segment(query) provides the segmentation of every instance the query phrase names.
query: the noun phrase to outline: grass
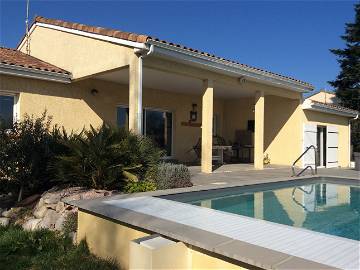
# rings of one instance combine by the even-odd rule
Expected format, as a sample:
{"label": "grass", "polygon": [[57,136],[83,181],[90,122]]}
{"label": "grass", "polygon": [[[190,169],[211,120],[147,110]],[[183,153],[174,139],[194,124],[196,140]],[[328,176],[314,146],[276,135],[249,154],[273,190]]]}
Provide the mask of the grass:
{"label": "grass", "polygon": [[43,269],[56,270],[60,269],[73,270],[94,270],[101,269],[108,270],[119,269],[117,265],[111,260],[103,260],[91,254],[84,240],[78,245],[73,245],[71,239],[62,234],[43,229],[35,231],[24,231],[21,227],[15,226],[4,227],[0,226],[0,269],[14,270],[29,269],[38,270]]}

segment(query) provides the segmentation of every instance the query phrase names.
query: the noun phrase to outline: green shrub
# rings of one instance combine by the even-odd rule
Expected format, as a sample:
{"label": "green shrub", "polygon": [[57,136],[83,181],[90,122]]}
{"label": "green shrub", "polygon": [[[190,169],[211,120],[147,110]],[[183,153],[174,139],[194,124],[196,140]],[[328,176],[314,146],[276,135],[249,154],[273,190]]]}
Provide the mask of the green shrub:
{"label": "green shrub", "polygon": [[146,192],[149,191],[155,191],[156,189],[156,184],[150,181],[140,181],[138,182],[130,182],[125,186],[124,191],[127,193]]}
{"label": "green shrub", "polygon": [[68,150],[66,154],[58,157],[58,161],[55,165],[57,172],[57,178],[62,184],[67,183],[71,185],[78,185],[98,189],[122,189],[128,181],[136,182],[144,177],[147,172],[157,165],[163,152],[156,148],[150,139],[132,134],[124,129],[120,129],[112,128],[104,124],[99,129],[95,129],[91,125],[90,130],[85,130],[80,134],[69,140],[63,141]]}
{"label": "green shrub", "polygon": [[44,113],[40,118],[36,118],[25,115],[24,120],[13,125],[12,129],[0,129],[0,182],[6,192],[11,192],[18,195],[18,201],[22,198],[23,194],[28,195],[41,192],[51,187],[51,182],[52,176],[49,165],[52,163],[56,155],[61,154],[64,149],[60,142],[61,133],[57,127],[51,128],[51,118]]}
{"label": "green shrub", "polygon": [[14,270],[29,269],[82,269],[87,270],[94,269],[119,269],[114,262],[100,259],[90,253],[85,241],[81,242],[78,246],[74,246],[71,239],[63,235],[45,229],[34,231],[25,231],[20,227],[14,226],[4,227],[0,226],[0,269]]}
{"label": "green shrub", "polygon": [[153,179],[156,185],[157,189],[168,189],[175,188],[190,187],[193,185],[190,180],[191,176],[189,170],[185,165],[181,164],[164,163],[160,163],[155,172],[154,171],[152,175],[148,176]]}
{"label": "green shrub", "polygon": [[63,224],[63,230],[64,234],[68,235],[68,234],[72,232],[76,232],[77,231],[77,227],[78,223],[77,224],[78,219],[78,215],[77,212],[70,212],[66,217]]}

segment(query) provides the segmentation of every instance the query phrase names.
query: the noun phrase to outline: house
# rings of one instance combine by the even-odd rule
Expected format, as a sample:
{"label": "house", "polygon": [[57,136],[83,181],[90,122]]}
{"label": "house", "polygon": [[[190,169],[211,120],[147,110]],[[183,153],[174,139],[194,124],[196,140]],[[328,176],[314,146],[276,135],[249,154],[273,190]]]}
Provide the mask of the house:
{"label": "house", "polygon": [[[1,49],[0,82],[0,112],[7,117],[10,112],[19,120],[26,114],[39,115],[46,109],[56,123],[62,125],[68,130],[79,131],[90,125],[97,126],[104,122],[114,125],[127,127],[135,133],[147,135],[166,151],[168,157],[184,162],[193,161],[196,157],[192,147],[201,139],[201,170],[207,174],[212,171],[213,150],[213,135],[223,137],[228,145],[235,143],[248,147],[255,169],[262,169],[264,155],[268,154],[272,164],[291,165],[309,145],[322,145],[323,154],[319,164],[329,167],[348,167],[350,162],[350,120],[358,115],[356,111],[313,100],[303,100],[303,94],[311,92],[314,88],[311,84],[292,78],[229,60],[201,51],[148,36],[41,17],[36,17],[29,32],[29,39],[22,38],[16,50]],[[299,165],[305,166],[314,164],[316,158],[309,151]],[[9,106],[12,101],[15,105],[12,111]]]}

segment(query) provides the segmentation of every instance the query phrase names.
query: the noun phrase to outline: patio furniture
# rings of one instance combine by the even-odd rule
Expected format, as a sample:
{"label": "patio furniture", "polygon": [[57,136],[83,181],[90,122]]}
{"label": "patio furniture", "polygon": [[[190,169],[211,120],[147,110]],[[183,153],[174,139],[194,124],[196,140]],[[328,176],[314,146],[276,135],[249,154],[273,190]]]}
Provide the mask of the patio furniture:
{"label": "patio furniture", "polygon": [[252,160],[254,147],[253,142],[253,137],[254,133],[252,131],[248,130],[236,130],[235,133],[235,141],[233,145],[233,150],[235,153],[234,158],[238,161],[248,163],[250,163],[254,161]]}
{"label": "patio furniture", "polygon": [[[220,164],[224,164],[224,152],[232,150],[232,146],[228,145],[226,145],[226,142],[224,138],[219,136],[214,136],[213,139],[213,148],[212,146],[213,153],[212,160],[215,161],[219,162]],[[193,147],[192,149],[195,153],[198,159],[200,160],[201,158],[201,138],[199,138],[197,142]]]}

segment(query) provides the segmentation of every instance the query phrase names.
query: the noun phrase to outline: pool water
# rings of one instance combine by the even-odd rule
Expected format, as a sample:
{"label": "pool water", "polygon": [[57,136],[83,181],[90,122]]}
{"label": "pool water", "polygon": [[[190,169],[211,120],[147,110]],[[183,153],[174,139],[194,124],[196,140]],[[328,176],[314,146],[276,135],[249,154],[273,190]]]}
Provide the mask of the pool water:
{"label": "pool water", "polygon": [[275,185],[267,185],[263,190],[243,188],[230,188],[222,190],[207,192],[192,192],[182,196],[168,197],[171,199],[188,203],[199,206],[206,207],[222,211],[269,221],[282,224],[308,229],[314,231],[347,238],[360,241],[360,186],[355,182],[350,184],[327,182],[323,179],[319,181],[303,182],[297,185],[285,186],[282,183],[279,188]]}

